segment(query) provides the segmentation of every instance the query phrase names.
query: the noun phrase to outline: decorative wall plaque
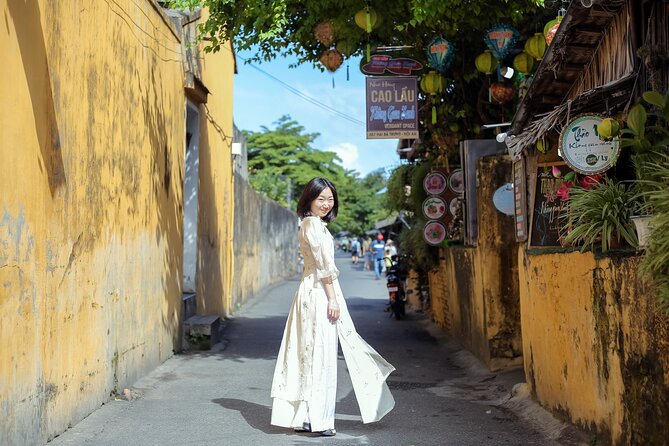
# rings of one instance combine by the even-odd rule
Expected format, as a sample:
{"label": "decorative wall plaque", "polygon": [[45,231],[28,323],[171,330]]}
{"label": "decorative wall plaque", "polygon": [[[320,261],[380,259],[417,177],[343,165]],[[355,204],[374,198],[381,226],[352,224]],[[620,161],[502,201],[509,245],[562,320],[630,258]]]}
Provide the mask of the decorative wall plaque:
{"label": "decorative wall plaque", "polygon": [[614,165],[617,159],[619,151],[619,143],[618,138],[608,141],[600,139],[596,128],[603,120],[602,116],[594,114],[585,114],[577,117],[564,127],[560,137],[561,156],[570,167],[578,173],[590,175],[604,172]]}

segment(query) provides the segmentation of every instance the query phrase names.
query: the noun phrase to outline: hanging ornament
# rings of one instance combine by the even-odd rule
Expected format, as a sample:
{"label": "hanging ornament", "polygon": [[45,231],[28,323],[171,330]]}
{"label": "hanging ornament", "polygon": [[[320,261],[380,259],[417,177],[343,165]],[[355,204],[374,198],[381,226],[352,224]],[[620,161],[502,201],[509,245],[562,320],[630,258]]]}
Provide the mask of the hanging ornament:
{"label": "hanging ornament", "polygon": [[509,51],[514,47],[520,35],[518,31],[509,25],[502,23],[494,26],[485,33],[484,40],[489,49],[491,50],[496,59],[501,61],[507,56]]}
{"label": "hanging ornament", "polygon": [[532,71],[534,64],[534,58],[526,52],[524,51],[514,57],[513,64],[514,69],[519,72],[526,76]]}
{"label": "hanging ornament", "polygon": [[444,89],[444,78],[440,74],[435,71],[430,71],[430,72],[421,77],[420,86],[422,91],[431,96],[432,108],[432,124],[437,124],[437,113],[436,109],[437,95],[442,93]]}
{"label": "hanging ornament", "polygon": [[540,33],[536,33],[526,41],[524,48],[527,53],[534,58],[538,60],[542,59],[545,53],[546,49],[546,42],[544,34]]}
{"label": "hanging ornament", "polygon": [[492,84],[490,88],[490,94],[493,101],[501,105],[506,103],[510,101],[514,98],[515,93],[515,89],[511,83],[507,81],[499,81]]}
{"label": "hanging ornament", "polygon": [[334,50],[325,50],[321,56],[320,61],[329,72],[334,73],[341,65],[343,61],[342,55],[338,51]]}
{"label": "hanging ornament", "polygon": [[369,40],[369,36],[374,28],[378,23],[378,16],[375,10],[368,6],[364,9],[359,11],[355,14],[354,18],[356,25],[364,30],[367,34],[366,57],[368,62],[370,61],[371,53],[370,45]]}
{"label": "hanging ornament", "polygon": [[328,21],[324,21],[317,24],[314,28],[314,34],[317,40],[325,46],[329,48],[334,42],[334,27],[332,23]]}
{"label": "hanging ornament", "polygon": [[455,49],[452,43],[443,37],[437,37],[430,42],[426,49],[428,63],[436,70],[443,73],[450,67],[455,53]]}
{"label": "hanging ornament", "polygon": [[491,50],[485,50],[482,54],[478,55],[475,60],[475,64],[478,71],[487,75],[491,75],[497,65],[497,62],[493,56]]}
{"label": "hanging ornament", "polygon": [[550,45],[555,36],[556,33],[560,25],[562,18],[558,16],[557,18],[547,23],[544,29],[544,32],[546,44]]}
{"label": "hanging ornament", "polygon": [[609,117],[602,120],[602,121],[596,128],[599,138],[605,141],[609,141],[618,135],[620,130],[620,126],[619,122],[615,119]]}
{"label": "hanging ornament", "polygon": [[364,9],[357,12],[354,17],[356,25],[362,29],[369,34],[375,27],[377,25],[378,17],[376,11],[372,8],[368,7]]}

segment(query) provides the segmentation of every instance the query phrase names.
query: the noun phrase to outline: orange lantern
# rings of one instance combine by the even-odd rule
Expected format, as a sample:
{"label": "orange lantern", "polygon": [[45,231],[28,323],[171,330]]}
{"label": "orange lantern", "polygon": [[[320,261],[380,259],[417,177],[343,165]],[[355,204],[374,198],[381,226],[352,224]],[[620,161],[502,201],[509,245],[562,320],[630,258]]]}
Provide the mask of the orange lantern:
{"label": "orange lantern", "polygon": [[500,81],[492,84],[490,88],[490,94],[493,101],[499,104],[503,104],[511,101],[514,97],[515,93],[515,89],[510,82]]}
{"label": "orange lantern", "polygon": [[321,43],[327,47],[329,47],[333,44],[334,40],[334,28],[331,22],[327,21],[324,21],[317,24],[314,28],[314,34],[317,40]]}
{"label": "orange lantern", "polygon": [[325,67],[328,71],[332,73],[336,71],[340,67],[343,62],[343,58],[341,54],[337,51],[333,50],[325,50],[321,56],[320,61]]}

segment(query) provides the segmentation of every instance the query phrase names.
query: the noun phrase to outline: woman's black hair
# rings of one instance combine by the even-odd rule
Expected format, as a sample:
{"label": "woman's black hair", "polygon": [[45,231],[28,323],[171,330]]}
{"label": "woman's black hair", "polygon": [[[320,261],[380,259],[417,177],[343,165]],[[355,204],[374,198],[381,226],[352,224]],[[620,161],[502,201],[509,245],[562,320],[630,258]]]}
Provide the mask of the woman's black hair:
{"label": "woman's black hair", "polygon": [[333,183],[328,179],[320,177],[317,177],[310,180],[305,187],[299,199],[297,206],[297,214],[302,219],[311,215],[311,206],[313,201],[318,198],[322,191],[327,188],[331,190],[333,195],[334,203],[328,214],[321,219],[327,222],[331,222],[335,220],[338,212],[338,197],[336,189]]}

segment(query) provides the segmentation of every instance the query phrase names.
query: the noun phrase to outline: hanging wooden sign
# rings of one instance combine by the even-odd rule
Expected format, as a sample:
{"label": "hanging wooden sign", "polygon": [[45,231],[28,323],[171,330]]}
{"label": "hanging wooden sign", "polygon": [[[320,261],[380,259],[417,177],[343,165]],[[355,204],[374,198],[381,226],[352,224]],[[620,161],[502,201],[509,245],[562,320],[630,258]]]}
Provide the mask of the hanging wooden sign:
{"label": "hanging wooden sign", "polygon": [[513,163],[513,175],[514,211],[515,237],[517,242],[523,242],[527,240],[527,198],[526,177],[525,160],[521,157],[520,159]]}

